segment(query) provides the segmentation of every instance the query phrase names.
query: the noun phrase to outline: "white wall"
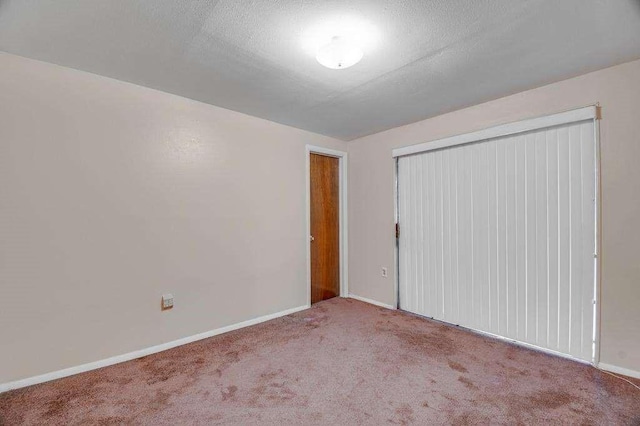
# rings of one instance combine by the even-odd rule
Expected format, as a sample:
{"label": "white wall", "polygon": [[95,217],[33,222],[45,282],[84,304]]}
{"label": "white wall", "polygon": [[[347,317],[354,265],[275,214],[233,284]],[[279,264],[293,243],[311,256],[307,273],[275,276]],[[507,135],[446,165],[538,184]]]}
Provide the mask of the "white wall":
{"label": "white wall", "polygon": [[[275,312],[306,305],[305,143],[346,150],[343,142],[164,93],[94,75],[0,53],[0,295],[0,384],[133,351]],[[160,312],[160,297],[163,292],[173,292],[176,305],[172,311]]]}
{"label": "white wall", "polygon": [[[640,372],[640,262],[637,257],[640,235],[640,61],[635,61],[461,110],[359,139],[349,143],[349,204],[350,208],[349,279],[351,293],[394,305],[394,218],[392,149],[486,128],[495,125],[579,107],[600,102],[603,108],[601,124],[602,232],[601,362]],[[382,266],[389,266],[389,279],[382,278],[379,271]]]}

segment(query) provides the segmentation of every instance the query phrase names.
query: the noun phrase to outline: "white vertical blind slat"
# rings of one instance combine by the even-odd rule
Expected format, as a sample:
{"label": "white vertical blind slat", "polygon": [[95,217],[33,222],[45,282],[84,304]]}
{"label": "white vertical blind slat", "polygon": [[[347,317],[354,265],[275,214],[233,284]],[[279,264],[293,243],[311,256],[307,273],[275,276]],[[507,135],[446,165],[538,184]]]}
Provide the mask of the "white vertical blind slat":
{"label": "white vertical blind slat", "polygon": [[505,216],[506,228],[504,244],[505,250],[505,287],[507,292],[505,301],[506,309],[506,330],[505,335],[511,338],[517,338],[517,296],[516,275],[517,271],[516,264],[516,232],[517,228],[516,221],[516,196],[515,167],[516,167],[515,150],[516,146],[512,137],[505,142],[505,154],[504,158],[505,168]]}
{"label": "white vertical blind slat", "polygon": [[547,134],[547,157],[548,161],[547,180],[547,228],[548,232],[547,247],[547,256],[548,308],[547,312],[548,320],[548,347],[559,351],[558,340],[558,304],[559,300],[558,259],[558,243],[559,239],[558,224],[558,146],[559,142],[558,131],[554,131]]}

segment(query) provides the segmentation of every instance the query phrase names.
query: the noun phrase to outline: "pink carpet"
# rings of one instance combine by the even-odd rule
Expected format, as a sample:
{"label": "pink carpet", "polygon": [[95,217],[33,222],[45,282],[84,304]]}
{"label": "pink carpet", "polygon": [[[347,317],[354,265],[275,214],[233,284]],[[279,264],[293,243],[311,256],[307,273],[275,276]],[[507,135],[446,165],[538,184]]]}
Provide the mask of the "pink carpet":
{"label": "pink carpet", "polygon": [[483,337],[405,313],[387,310],[349,299],[333,299],[316,305],[309,310],[126,363],[0,395],[0,425],[167,424],[211,425],[216,424],[262,425],[301,424],[309,425],[382,424],[607,424],[640,425],[640,392],[627,383],[584,365]]}

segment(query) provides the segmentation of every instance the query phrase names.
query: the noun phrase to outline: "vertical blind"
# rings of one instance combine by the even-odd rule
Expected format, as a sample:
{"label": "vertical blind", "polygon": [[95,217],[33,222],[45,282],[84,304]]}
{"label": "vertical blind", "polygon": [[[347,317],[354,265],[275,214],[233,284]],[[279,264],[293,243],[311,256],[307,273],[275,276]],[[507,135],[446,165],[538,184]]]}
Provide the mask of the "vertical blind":
{"label": "vertical blind", "polygon": [[595,317],[596,189],[596,139],[594,119],[556,125],[505,136],[405,156],[398,158],[398,220],[401,230],[398,249],[400,307],[404,310],[566,354],[582,360],[592,361]]}

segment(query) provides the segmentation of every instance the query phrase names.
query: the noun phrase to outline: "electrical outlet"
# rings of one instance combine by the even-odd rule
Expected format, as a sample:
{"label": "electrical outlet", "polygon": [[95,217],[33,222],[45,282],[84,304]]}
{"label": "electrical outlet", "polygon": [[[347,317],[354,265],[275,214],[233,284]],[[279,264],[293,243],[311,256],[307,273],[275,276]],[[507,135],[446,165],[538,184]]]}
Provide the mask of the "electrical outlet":
{"label": "electrical outlet", "polygon": [[162,310],[166,310],[172,308],[174,304],[174,299],[172,294],[163,294],[162,297]]}
{"label": "electrical outlet", "polygon": [[387,267],[382,267],[381,270],[381,275],[383,278],[387,278],[388,276],[388,271]]}

